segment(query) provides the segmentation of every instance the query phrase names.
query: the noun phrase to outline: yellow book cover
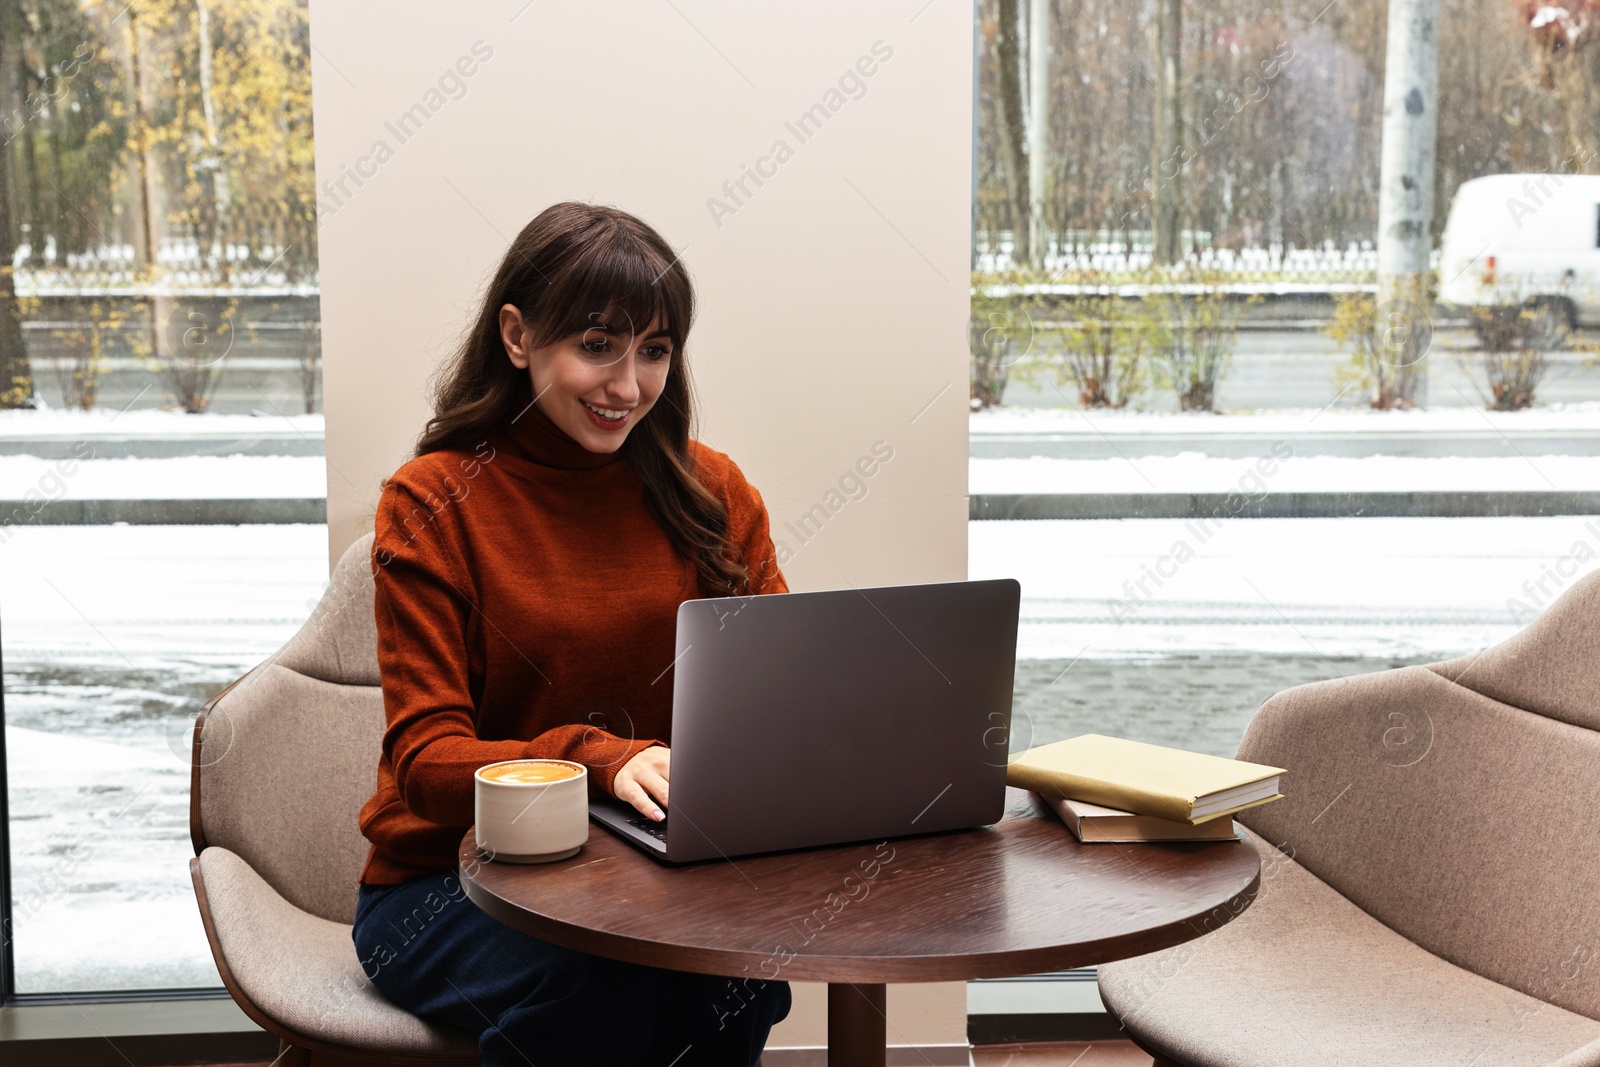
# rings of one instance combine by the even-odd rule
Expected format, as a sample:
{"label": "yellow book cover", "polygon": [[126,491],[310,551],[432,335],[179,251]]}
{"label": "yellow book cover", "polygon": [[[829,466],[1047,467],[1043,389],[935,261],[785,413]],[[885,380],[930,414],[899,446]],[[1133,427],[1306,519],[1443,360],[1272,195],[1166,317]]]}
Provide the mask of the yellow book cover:
{"label": "yellow book cover", "polygon": [[1011,759],[1007,766],[1006,784],[1032,790],[1046,797],[1059,796],[1147,816],[1194,824],[1281,798],[1277,782],[1284,769],[1096,734],[1087,734],[1027,750]]}
{"label": "yellow book cover", "polygon": [[1076,838],[1083,843],[1123,843],[1237,840],[1232,818],[1214,818],[1198,824],[1193,824],[1128,813],[1078,800],[1056,797],[1039,797],[1040,801],[1060,817]]}

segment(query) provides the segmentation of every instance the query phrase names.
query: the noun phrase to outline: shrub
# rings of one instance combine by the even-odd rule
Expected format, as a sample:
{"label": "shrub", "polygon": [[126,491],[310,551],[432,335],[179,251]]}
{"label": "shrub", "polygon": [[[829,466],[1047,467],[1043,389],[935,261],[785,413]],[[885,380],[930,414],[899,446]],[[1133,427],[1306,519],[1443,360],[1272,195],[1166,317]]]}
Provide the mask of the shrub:
{"label": "shrub", "polygon": [[1348,369],[1339,377],[1344,382],[1341,392],[1353,383],[1362,386],[1373,409],[1388,410],[1415,407],[1417,389],[1426,371],[1425,359],[1432,342],[1431,295],[1415,285],[1417,299],[1407,299],[1405,295],[1384,302],[1381,314],[1375,296],[1363,292],[1337,295],[1334,315],[1320,330],[1350,354]]}
{"label": "shrub", "polygon": [[998,295],[993,292],[993,287],[1015,282],[1013,278],[998,278],[991,276],[981,282],[974,278],[969,323],[969,348],[971,355],[970,398],[973,409],[989,408],[1000,403],[1013,366],[1030,354],[1034,343],[1036,297],[1018,294]]}
{"label": "shrub", "polygon": [[1086,408],[1124,408],[1147,387],[1148,361],[1159,339],[1158,323],[1149,315],[1147,302],[1135,295],[1126,294],[1099,275],[1087,274],[1072,279],[1086,289],[1063,303],[1061,313],[1070,317],[1047,331],[1057,338],[1060,355],[1049,364],[1059,381],[1076,389],[1078,404]]}
{"label": "shrub", "polygon": [[1185,265],[1152,271],[1147,299],[1159,323],[1153,333],[1152,365],[1158,382],[1174,390],[1180,411],[1215,412],[1216,389],[1230,367],[1237,340],[1237,325],[1246,305],[1261,300],[1256,294],[1240,300],[1224,289],[1226,277],[1222,272]]}
{"label": "shrub", "polygon": [[1472,307],[1470,317],[1479,340],[1479,364],[1487,386],[1486,405],[1490,410],[1513,411],[1525,409],[1533,404],[1538,386],[1549,366],[1542,344],[1545,329],[1532,306],[1511,304]]}

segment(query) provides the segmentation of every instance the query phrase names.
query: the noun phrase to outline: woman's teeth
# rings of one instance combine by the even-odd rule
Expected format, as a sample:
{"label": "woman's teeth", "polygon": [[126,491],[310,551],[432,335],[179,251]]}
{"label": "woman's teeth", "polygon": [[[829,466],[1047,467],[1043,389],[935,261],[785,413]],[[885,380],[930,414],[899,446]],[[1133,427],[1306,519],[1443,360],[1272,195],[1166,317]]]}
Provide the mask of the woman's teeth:
{"label": "woman's teeth", "polygon": [[600,417],[612,421],[620,421],[628,415],[628,409],[609,409],[598,407],[585,401],[584,404],[588,409]]}

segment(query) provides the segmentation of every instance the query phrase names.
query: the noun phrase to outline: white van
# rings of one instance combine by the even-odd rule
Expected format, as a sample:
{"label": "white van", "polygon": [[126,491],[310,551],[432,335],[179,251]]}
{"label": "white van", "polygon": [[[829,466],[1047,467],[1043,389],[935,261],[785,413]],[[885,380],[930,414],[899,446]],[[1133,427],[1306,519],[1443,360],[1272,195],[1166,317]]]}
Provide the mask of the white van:
{"label": "white van", "polygon": [[1535,311],[1534,329],[1548,347],[1557,347],[1573,327],[1600,324],[1600,175],[1566,174],[1499,174],[1472,179],[1459,185],[1442,237],[1439,301],[1461,308],[1525,306]]}

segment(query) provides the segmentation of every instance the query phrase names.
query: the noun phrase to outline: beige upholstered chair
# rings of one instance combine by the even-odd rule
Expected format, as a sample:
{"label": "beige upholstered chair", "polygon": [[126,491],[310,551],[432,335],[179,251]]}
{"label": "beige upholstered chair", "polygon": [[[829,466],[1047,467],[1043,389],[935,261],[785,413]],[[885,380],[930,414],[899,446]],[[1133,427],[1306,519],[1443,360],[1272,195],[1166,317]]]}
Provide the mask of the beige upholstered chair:
{"label": "beige upholstered chair", "polygon": [[357,826],[357,810],[372,792],[385,719],[379,686],[369,534],[342,554],[328,587],[307,621],[282,649],[206,702],[196,729],[191,795],[192,878],[215,962],[230,994],[250,1018],[283,1041],[279,1067],[311,1063],[478,1064],[476,1036],[432,1026],[387,1002],[365,978],[351,939],[359,873],[368,847]]}
{"label": "beige upholstered chair", "polygon": [[1101,996],[1131,1036],[1162,1064],[1207,1067],[1301,1064],[1427,1067],[1592,1067],[1600,1061],[1600,584],[1600,573],[1580,581],[1523,631],[1479,656],[1302,686],[1270,698],[1249,724],[1238,756],[1288,768],[1287,799],[1243,815],[1264,860],[1259,898],[1238,919],[1187,945],[1100,967]]}

